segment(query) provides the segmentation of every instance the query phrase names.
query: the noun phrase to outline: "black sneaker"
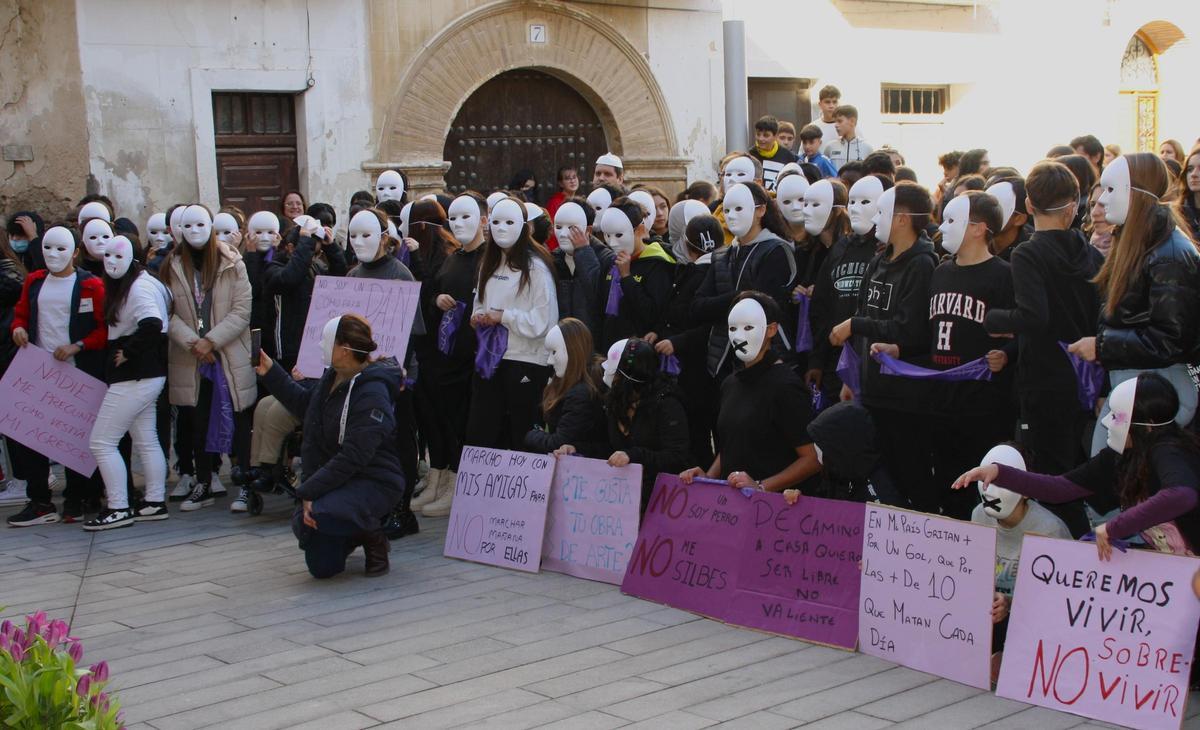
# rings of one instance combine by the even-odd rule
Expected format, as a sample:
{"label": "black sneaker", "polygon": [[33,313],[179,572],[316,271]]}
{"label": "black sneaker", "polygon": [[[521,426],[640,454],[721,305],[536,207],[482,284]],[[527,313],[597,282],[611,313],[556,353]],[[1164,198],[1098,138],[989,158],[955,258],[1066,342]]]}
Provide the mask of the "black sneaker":
{"label": "black sneaker", "polygon": [[133,509],[133,516],[135,520],[139,522],[146,521],[155,521],[169,519],[169,514],[165,502],[148,502],[142,501],[137,507]]}
{"label": "black sneaker", "polygon": [[180,505],[181,511],[194,511],[214,504],[215,498],[209,484],[197,482],[189,495]]}
{"label": "black sneaker", "polygon": [[60,522],[60,517],[55,507],[52,503],[39,504],[29,500],[21,512],[7,518],[8,527],[25,527]]}
{"label": "black sneaker", "polygon": [[408,535],[419,533],[419,526],[415,514],[409,509],[397,508],[386,519],[382,529],[389,540],[396,540]]}
{"label": "black sneaker", "polygon": [[64,500],[61,515],[61,520],[63,523],[70,524],[82,521],[84,514],[84,505],[82,500],[76,499]]}
{"label": "black sneaker", "polygon": [[84,531],[99,531],[127,527],[133,525],[135,521],[133,511],[129,509],[119,509],[115,510],[103,510],[97,518],[86,521],[83,525]]}

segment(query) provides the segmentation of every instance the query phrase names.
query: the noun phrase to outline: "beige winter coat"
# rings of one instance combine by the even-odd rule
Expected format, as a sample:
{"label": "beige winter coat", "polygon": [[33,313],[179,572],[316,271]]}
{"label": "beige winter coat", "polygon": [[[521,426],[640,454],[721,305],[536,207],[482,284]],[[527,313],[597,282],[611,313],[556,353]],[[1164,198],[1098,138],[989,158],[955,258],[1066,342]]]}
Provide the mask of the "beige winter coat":
{"label": "beige winter coat", "polygon": [[[232,248],[220,242],[214,242],[220,249],[219,268],[210,297],[212,324],[206,338],[213,343],[222,365],[235,412],[254,406],[257,396],[256,375],[251,364],[250,352],[251,340],[249,328],[252,299],[251,286],[241,256]],[[169,338],[168,375],[169,400],[172,405],[193,407],[197,404],[201,377],[198,370],[199,362],[189,350],[199,338],[197,331],[197,306],[178,255],[172,256],[169,263],[171,270],[170,290],[174,300],[168,331]],[[181,255],[190,255],[186,247],[180,250]]]}

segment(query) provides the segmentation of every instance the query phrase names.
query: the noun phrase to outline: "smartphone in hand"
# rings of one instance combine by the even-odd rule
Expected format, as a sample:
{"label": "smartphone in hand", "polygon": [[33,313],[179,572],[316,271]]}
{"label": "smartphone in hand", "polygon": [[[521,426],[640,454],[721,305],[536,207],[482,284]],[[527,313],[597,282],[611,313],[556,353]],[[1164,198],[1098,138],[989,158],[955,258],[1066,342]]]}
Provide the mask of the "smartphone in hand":
{"label": "smartphone in hand", "polygon": [[252,367],[257,367],[260,361],[261,357],[262,331],[256,328],[251,330],[251,361]]}

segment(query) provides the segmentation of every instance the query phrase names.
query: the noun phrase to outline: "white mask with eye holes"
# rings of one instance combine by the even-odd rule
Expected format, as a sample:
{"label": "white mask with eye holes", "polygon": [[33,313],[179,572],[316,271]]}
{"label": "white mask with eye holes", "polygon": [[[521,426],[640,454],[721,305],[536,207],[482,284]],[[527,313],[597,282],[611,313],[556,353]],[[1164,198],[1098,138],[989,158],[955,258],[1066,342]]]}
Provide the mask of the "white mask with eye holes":
{"label": "white mask with eye holes", "polygon": [[408,238],[410,234],[410,219],[413,203],[409,202],[403,206],[400,215],[399,232],[402,238]]}
{"label": "white mask with eye holes", "polygon": [[847,209],[852,229],[858,236],[866,235],[874,225],[874,218],[878,211],[879,200],[884,191],[882,183],[879,178],[873,175],[868,175],[859,179],[851,188],[849,192]]}
{"label": "white mask with eye holes", "polygon": [[635,248],[636,231],[625,212],[618,208],[610,207],[604,212],[601,227],[607,245],[615,253],[623,252],[632,256]]}
{"label": "white mask with eye holes", "polygon": [[567,369],[569,357],[567,347],[560,327],[556,324],[547,334],[544,345],[548,353],[548,363],[553,369],[555,377],[560,378],[564,377]]}
{"label": "white mask with eye holes", "polygon": [[105,247],[113,236],[113,231],[107,222],[97,218],[89,221],[84,227],[82,237],[86,249],[91,256],[96,259],[102,259]]}
{"label": "white mask with eye holes", "polygon": [[1127,219],[1133,190],[1127,159],[1123,156],[1119,156],[1103,170],[1100,180],[1101,190],[1098,203],[1104,207],[1106,221],[1111,224],[1118,225],[1123,225]]}
{"label": "white mask with eye holes", "polygon": [[791,174],[776,183],[776,199],[786,220],[793,225],[802,225],[805,221],[805,195],[810,187],[806,178],[801,174]]}
{"label": "white mask with eye holes", "polygon": [[[984,513],[998,520],[1008,519],[1023,500],[1021,495],[993,484],[984,487],[981,481],[977,483]],[[1026,471],[1026,464],[1020,453],[1011,446],[1002,444],[994,447],[983,457],[980,466],[999,464],[1022,471]]]}
{"label": "white mask with eye holes", "polygon": [[1173,419],[1158,423],[1132,422],[1138,377],[1134,377],[1122,382],[1112,389],[1108,402],[1110,411],[1100,422],[1107,430],[1107,446],[1120,455],[1125,449],[1131,425],[1151,427],[1161,427],[1171,425]]}
{"label": "white mask with eye holes", "polygon": [[554,219],[554,233],[560,249],[567,254],[573,254],[574,245],[571,239],[571,228],[576,227],[581,231],[586,231],[587,226],[585,210],[575,202],[568,202],[563,204],[557,209]]}
{"label": "white mask with eye holes", "polygon": [[161,250],[170,245],[171,237],[165,214],[161,213],[155,213],[149,219],[147,223],[147,235],[149,244],[153,250]]}
{"label": "white mask with eye holes", "polygon": [[234,245],[234,233],[240,229],[236,220],[231,214],[225,213],[218,213],[213,219],[213,229],[216,235],[216,239],[221,242],[230,245]]}
{"label": "white mask with eye holes", "polygon": [[830,218],[834,205],[834,190],[830,180],[822,179],[812,185],[805,194],[805,231],[813,237],[823,232]]}
{"label": "white mask with eye holes", "polygon": [[949,255],[955,255],[959,250],[963,242],[969,224],[970,208],[970,198],[964,194],[956,197],[947,204],[943,214],[943,223],[938,227],[942,235],[941,246]]}
{"label": "white mask with eye holes", "polygon": [[756,203],[749,187],[743,184],[737,184],[730,188],[722,202],[726,225],[731,233],[740,238],[748,235],[755,223]]}
{"label": "white mask with eye holes", "polygon": [[76,247],[75,240],[70,231],[63,227],[57,226],[47,230],[42,238],[42,254],[48,270],[54,274],[60,273],[67,268],[74,256]]}
{"label": "white mask with eye holes", "polygon": [[176,244],[183,244],[183,232],[181,224],[182,216],[187,206],[185,205],[180,205],[175,207],[172,211],[168,222],[171,235]]}
{"label": "white mask with eye holes", "polygon": [[327,322],[323,327],[320,342],[322,362],[323,366],[328,368],[332,366],[332,358],[334,349],[337,330],[340,324],[341,317],[335,317]]}
{"label": "white mask with eye holes", "polygon": [[890,188],[882,193],[879,200],[877,213],[873,220],[875,228],[875,236],[878,241],[884,244],[888,244],[893,224],[895,201],[895,188]]}
{"label": "white mask with eye holes", "polygon": [[376,198],[379,203],[388,200],[401,200],[404,194],[404,184],[403,179],[399,172],[392,170],[386,170],[379,175],[376,182]]}
{"label": "white mask with eye holes", "polygon": [[727,318],[729,340],[735,356],[743,362],[750,362],[758,356],[766,339],[768,323],[762,304],[750,298],[737,302],[731,309]]}
{"label": "white mask with eye holes", "polygon": [[722,178],[722,189],[726,195],[734,186],[755,181],[755,164],[749,157],[741,156],[730,161],[725,167]]}
{"label": "white mask with eye holes", "polygon": [[510,249],[519,239],[525,227],[525,207],[520,203],[511,199],[506,199],[497,203],[490,216],[490,228],[492,241],[502,249]]}
{"label": "white mask with eye holes", "polygon": [[375,261],[380,255],[383,232],[379,219],[372,211],[363,210],[356,213],[348,226],[348,236],[350,244],[359,262],[368,263]]}
{"label": "white mask with eye holes", "polygon": [[264,253],[273,247],[279,231],[279,219],[274,213],[267,211],[258,211],[251,216],[248,223],[248,230],[254,241],[256,251]]}
{"label": "white mask with eye holes", "polygon": [[114,236],[105,248],[104,257],[104,270],[110,278],[119,279],[125,276],[133,262],[133,247],[131,241],[124,236]]}
{"label": "white mask with eye holes", "polygon": [[181,225],[184,239],[193,249],[200,249],[206,246],[210,238],[212,230],[212,219],[207,209],[197,205],[193,205],[186,208],[181,218]]}
{"label": "white mask with eye holes", "polygon": [[602,364],[602,380],[607,387],[612,387],[621,356],[628,342],[628,339],[622,339],[613,343],[608,349],[606,358]]}
{"label": "white mask with eye holes", "polygon": [[630,193],[629,198],[637,203],[644,213],[642,224],[648,232],[652,227],[655,221],[656,215],[656,204],[651,194],[644,190],[637,190]]}
{"label": "white mask with eye holes", "polygon": [[597,188],[590,193],[586,199],[587,204],[591,206],[594,212],[594,220],[602,220],[603,214],[612,203],[612,197],[608,190],[601,188]]}
{"label": "white mask with eye holes", "polygon": [[1017,203],[1015,190],[1011,182],[1005,181],[1000,181],[988,187],[985,192],[990,195],[996,198],[1000,205],[1001,211],[1001,229],[1003,230],[1008,224],[1016,210]]}
{"label": "white mask with eye holes", "polygon": [[455,198],[451,203],[447,212],[447,219],[450,230],[455,239],[462,245],[469,245],[475,238],[480,228],[481,219],[479,206],[476,200],[469,196],[462,195]]}

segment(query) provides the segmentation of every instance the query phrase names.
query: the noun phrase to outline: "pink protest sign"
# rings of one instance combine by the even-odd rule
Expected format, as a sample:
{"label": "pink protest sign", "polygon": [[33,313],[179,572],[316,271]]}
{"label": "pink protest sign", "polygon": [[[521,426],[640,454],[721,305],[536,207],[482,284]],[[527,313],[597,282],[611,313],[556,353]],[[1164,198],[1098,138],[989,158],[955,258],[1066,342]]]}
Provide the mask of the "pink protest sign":
{"label": "pink protest sign", "polygon": [[1100,562],[1095,545],[1028,535],[1024,537],[997,691],[997,695],[1135,728],[1179,728],[1184,718],[1200,605],[1192,590],[1192,578],[1200,564],[1199,560],[1142,550],[1114,551],[1112,561]]}
{"label": "pink protest sign", "polygon": [[638,530],[642,469],[641,465],[632,464],[619,468],[610,466],[603,460],[571,456],[558,457],[550,494],[542,556],[542,568],[583,578],[620,585]]}
{"label": "pink protest sign", "polygon": [[320,377],[324,371],[320,349],[321,331],[329,320],[350,313],[360,314],[370,323],[375,341],[379,346],[373,357],[393,357],[403,363],[418,307],[420,282],[327,276],[317,276],[315,281],[303,332],[297,365],[303,375],[313,378]]}
{"label": "pink protest sign", "polygon": [[872,504],[866,506],[864,533],[859,634],[860,651],[979,688],[989,689],[995,564],[995,529],[970,523]]}
{"label": "pink protest sign", "polygon": [[853,649],[857,634],[858,562],[862,547],[862,505],[804,497],[796,506],[787,506],[781,495],[755,492],[748,495],[722,484],[698,483],[683,485],[676,476],[659,474],[622,587],[623,592],[743,626],[845,648]]}
{"label": "pink protest sign", "polygon": [[68,364],[55,360],[50,353],[34,345],[19,348],[8,370],[0,381],[0,432],[9,437],[78,473],[89,476],[96,470],[96,462],[89,449],[90,434],[106,391],[106,384]]}
{"label": "pink protest sign", "polygon": [[444,548],[444,556],[531,572],[538,572],[544,533],[548,495],[555,464],[552,456],[494,449],[463,446]]}

